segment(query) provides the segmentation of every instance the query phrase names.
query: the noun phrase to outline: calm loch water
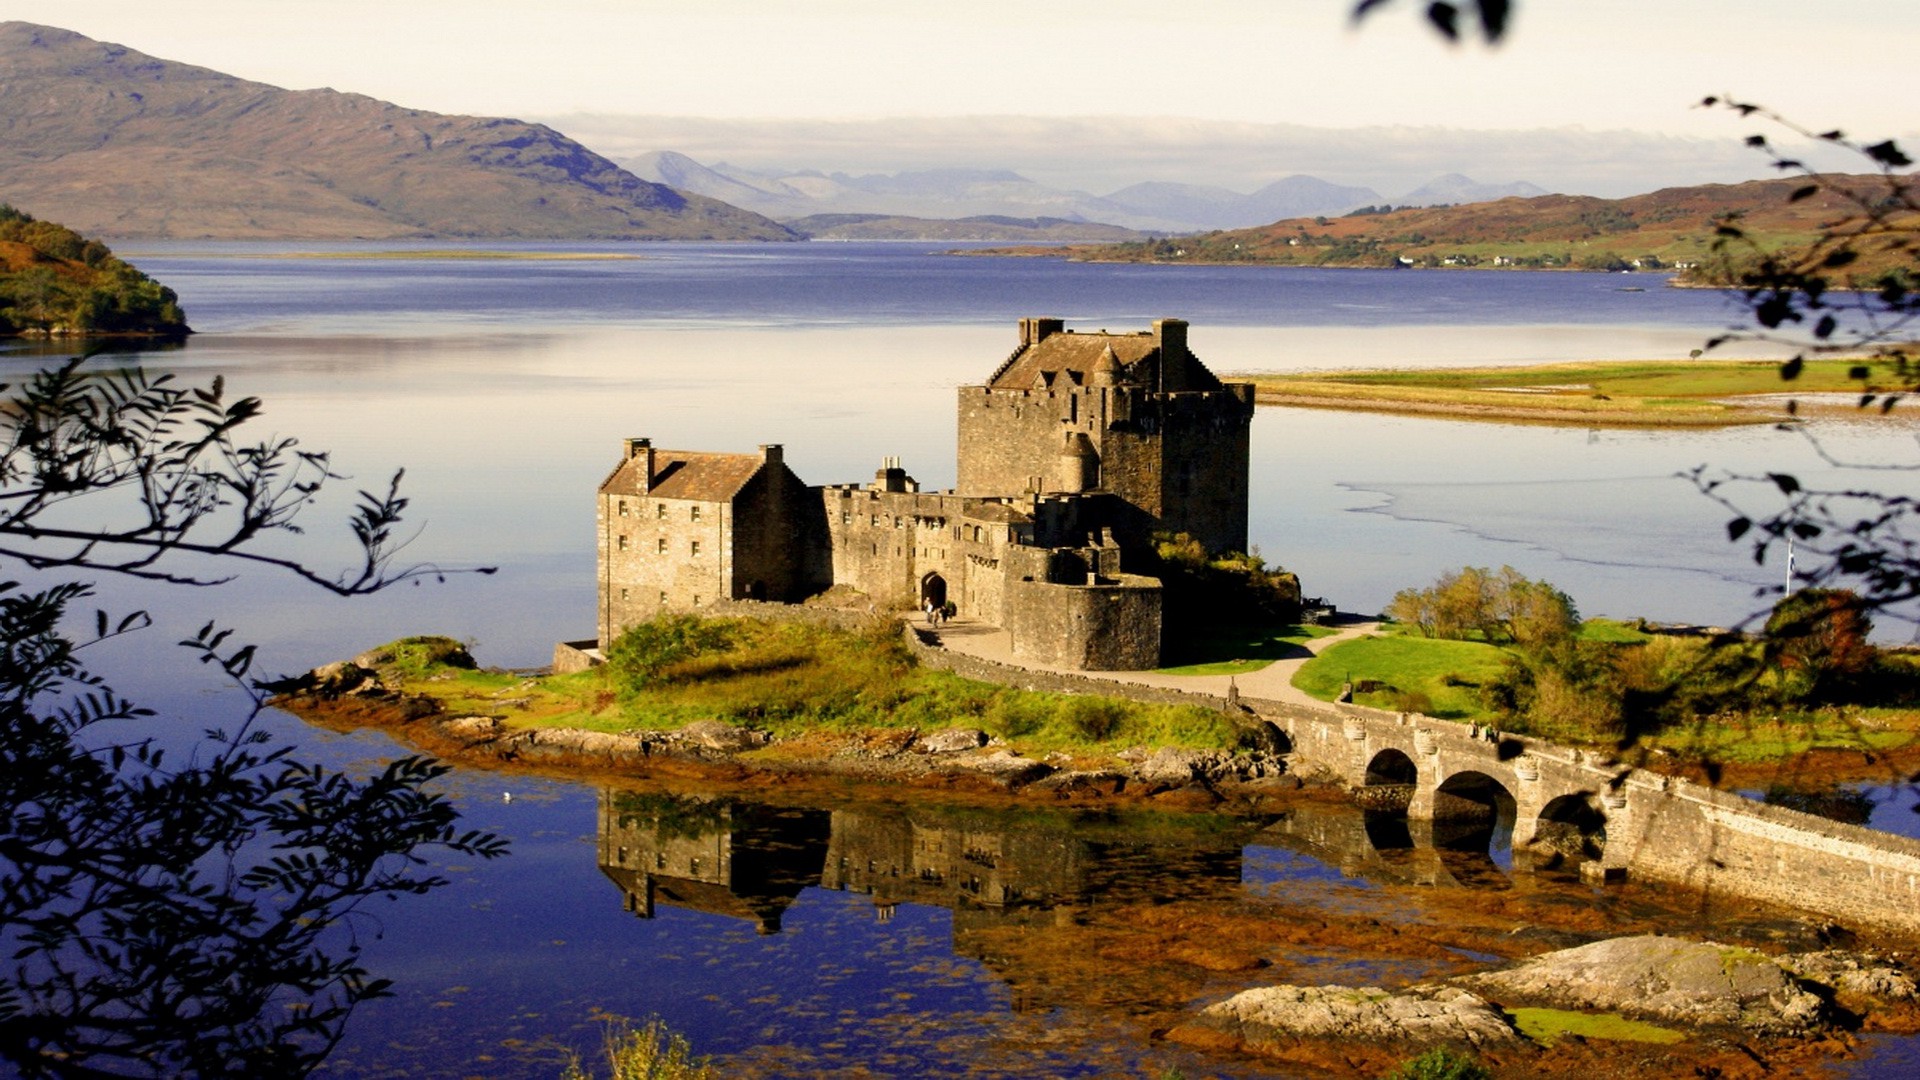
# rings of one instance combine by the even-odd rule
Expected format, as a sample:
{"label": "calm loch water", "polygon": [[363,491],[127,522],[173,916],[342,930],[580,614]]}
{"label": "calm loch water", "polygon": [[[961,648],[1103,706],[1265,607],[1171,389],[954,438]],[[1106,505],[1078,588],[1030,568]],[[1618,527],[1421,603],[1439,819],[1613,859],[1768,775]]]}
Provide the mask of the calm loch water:
{"label": "calm loch water", "polygon": [[[185,598],[115,584],[115,597],[160,608],[189,628],[216,610],[261,644],[270,667],[301,669],[412,632],[469,638],[482,663],[530,667],[593,625],[592,491],[627,435],[669,446],[737,450],[775,441],[810,483],[861,480],[888,454],[930,487],[953,483],[954,385],[984,378],[1013,346],[1019,316],[1058,315],[1083,328],[1143,328],[1156,316],[1189,319],[1195,351],[1217,372],[1682,355],[1736,316],[1717,294],[1652,287],[1628,293],[1612,275],[1161,268],[937,256],[913,244],[615,245],[563,250],[616,259],[355,259],[356,248],[243,245],[121,245],[132,260],[180,292],[199,337],[143,362],[264,398],[267,427],[329,450],[350,477],[313,523],[402,464],[422,529],[408,554],[446,566],[497,565],[501,571],[341,602],[265,577]],[[1316,911],[1403,928],[1446,924],[1446,906],[1393,870],[1411,857],[1342,811],[1289,811],[1265,820],[1154,820],[896,806],[758,804],[713,793],[625,790],[461,771],[449,783],[472,823],[513,837],[510,859],[447,868],[453,884],[428,898],[377,908],[363,927],[377,973],[397,980],[397,997],[360,1012],[328,1071],[338,1076],[554,1076],[566,1050],[592,1051],[601,1015],[660,1016],[742,1076],[1135,1075],[1272,1075],[1256,1063],[1203,1058],[1152,1038],[1188,1008],[1262,982],[1399,982],[1446,973],[1484,957],[1471,941],[1415,950],[1268,935]],[[1734,623],[1777,576],[1721,540],[1723,514],[1674,475],[1702,463],[1740,471],[1828,471],[1804,437],[1765,429],[1675,434],[1511,427],[1266,409],[1254,421],[1252,542],[1343,609],[1376,611],[1396,591],[1463,564],[1513,566],[1570,592],[1584,613]],[[1606,896],[1469,852],[1449,854],[1454,891],[1519,890],[1549,907],[1590,906],[1621,926],[1722,919],[1762,937],[1779,931],[1764,913],[1704,913],[1634,892]],[[222,707],[220,696],[165,654],[164,636],[100,658],[124,690],[195,718]],[[1825,454],[1874,462],[1912,458],[1913,428],[1830,423],[1819,431]],[[279,716],[274,730],[334,766],[364,766],[393,751],[382,737],[321,732]],[[1201,949],[1194,926],[1248,944],[1236,955]],[[300,549],[322,562],[345,547],[320,529]],[[15,375],[35,358],[0,355]]]}

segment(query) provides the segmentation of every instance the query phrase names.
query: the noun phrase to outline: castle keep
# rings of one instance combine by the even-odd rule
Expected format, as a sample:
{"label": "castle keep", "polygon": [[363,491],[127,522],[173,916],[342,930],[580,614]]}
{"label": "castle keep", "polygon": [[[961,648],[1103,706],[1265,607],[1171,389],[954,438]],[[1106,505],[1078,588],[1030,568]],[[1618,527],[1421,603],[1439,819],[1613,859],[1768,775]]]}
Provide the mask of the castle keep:
{"label": "castle keep", "polygon": [[1246,548],[1251,384],[1222,384],[1187,347],[1187,324],[1169,318],[1140,333],[1070,332],[1058,318],[1021,319],[1018,346],[984,384],[958,390],[958,484],[954,491],[925,492],[894,458],[885,461],[871,483],[807,486],[784,464],[780,446],[763,446],[756,455],[658,450],[645,438],[626,439],[622,459],[600,486],[598,499],[599,643],[602,649],[626,627],[664,610],[687,610],[724,600],[800,601],[838,585],[866,594],[882,610],[953,602],[961,613],[1009,631],[1016,656],[1029,662],[1091,671],[1157,667],[1160,653],[1161,583],[1139,572],[1153,533],[1187,532],[1215,553]]}

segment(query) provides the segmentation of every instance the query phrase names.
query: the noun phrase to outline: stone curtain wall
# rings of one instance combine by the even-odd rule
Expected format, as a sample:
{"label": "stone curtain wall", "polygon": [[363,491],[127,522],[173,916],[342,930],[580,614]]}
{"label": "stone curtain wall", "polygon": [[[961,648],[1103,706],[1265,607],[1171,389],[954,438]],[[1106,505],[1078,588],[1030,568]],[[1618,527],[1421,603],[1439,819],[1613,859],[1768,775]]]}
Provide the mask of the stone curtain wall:
{"label": "stone curtain wall", "polygon": [[1042,664],[1088,670],[1142,670],[1159,666],[1162,594],[1158,580],[1128,576],[1111,585],[1068,585],[1024,580],[1008,582],[1005,625],[1019,654]]}

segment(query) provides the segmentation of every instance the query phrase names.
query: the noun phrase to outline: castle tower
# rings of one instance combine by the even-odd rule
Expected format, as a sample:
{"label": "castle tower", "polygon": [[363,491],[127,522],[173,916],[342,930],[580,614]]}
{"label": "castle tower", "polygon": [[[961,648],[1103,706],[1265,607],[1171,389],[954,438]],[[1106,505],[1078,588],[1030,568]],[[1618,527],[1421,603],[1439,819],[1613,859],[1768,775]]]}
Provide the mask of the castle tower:
{"label": "castle tower", "polygon": [[1018,347],[985,384],[959,390],[958,491],[969,496],[1021,491],[1031,486],[1036,462],[1059,461],[1047,479],[1047,492],[1104,492],[1118,500],[1112,527],[1128,542],[1139,543],[1155,532],[1187,532],[1213,551],[1244,550],[1247,542],[1249,431],[1253,408],[1253,386],[1221,383],[1187,347],[1187,323],[1174,319],[1157,320],[1148,331],[1123,333],[1069,331],[1058,318],[1021,319]]}

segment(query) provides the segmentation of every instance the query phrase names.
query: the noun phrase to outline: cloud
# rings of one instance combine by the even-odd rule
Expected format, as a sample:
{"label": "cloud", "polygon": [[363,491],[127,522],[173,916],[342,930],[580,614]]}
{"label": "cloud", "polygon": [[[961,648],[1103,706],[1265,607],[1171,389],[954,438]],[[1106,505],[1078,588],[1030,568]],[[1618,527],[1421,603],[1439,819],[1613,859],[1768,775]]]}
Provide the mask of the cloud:
{"label": "cloud", "polygon": [[[1054,186],[1104,194],[1146,179],[1205,184],[1249,192],[1284,176],[1303,173],[1338,183],[1370,186],[1390,199],[1445,173],[1458,172],[1490,184],[1525,180],[1557,192],[1618,197],[1670,186],[1739,181],[1773,175],[1764,156],[1740,144],[1744,129],[1720,139],[1619,130],[1560,128],[1507,131],[1408,126],[1339,129],[1166,117],[969,116],[880,119],[722,119],[676,116],[573,113],[543,120],[611,158],[627,158],[657,150],[674,150],[700,161],[769,170],[880,173],[945,168],[1006,168]],[[1857,170],[1862,162],[1829,157],[1822,166]]]}

